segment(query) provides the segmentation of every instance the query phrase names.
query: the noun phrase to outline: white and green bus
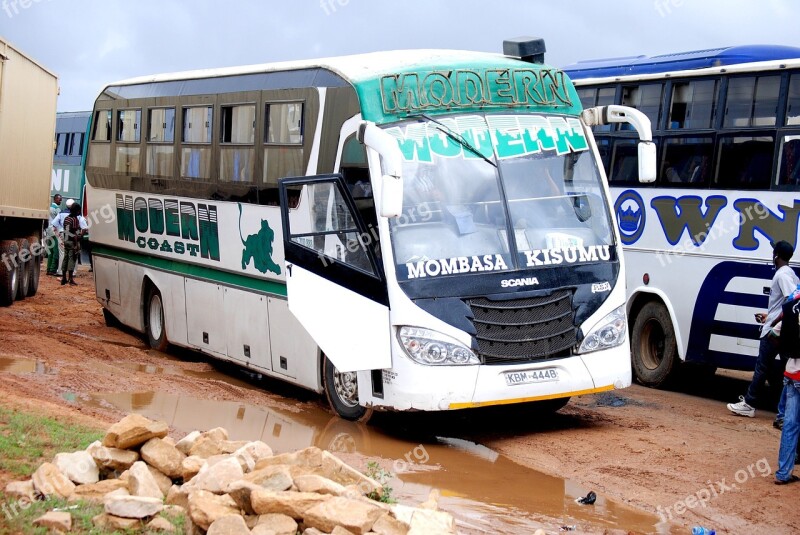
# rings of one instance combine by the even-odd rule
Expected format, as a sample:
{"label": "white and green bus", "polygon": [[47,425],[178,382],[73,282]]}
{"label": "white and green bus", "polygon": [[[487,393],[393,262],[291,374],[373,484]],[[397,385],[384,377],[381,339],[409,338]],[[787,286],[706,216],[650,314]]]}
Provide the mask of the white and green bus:
{"label": "white and green bus", "polygon": [[344,419],[367,419],[373,410],[442,410],[546,400],[548,408],[561,408],[571,396],[628,387],[631,379],[625,308],[624,268],[604,172],[589,126],[606,121],[631,123],[642,135],[640,165],[644,179],[656,176],[648,121],[642,113],[621,106],[584,110],[567,75],[542,63],[542,41],[506,41],[506,55],[453,51],[405,51],[144,77],[107,85],[95,102],[86,172],[89,210],[103,215],[92,228],[96,291],[107,318],[145,333],[152,347],[184,346],[321,393]]}

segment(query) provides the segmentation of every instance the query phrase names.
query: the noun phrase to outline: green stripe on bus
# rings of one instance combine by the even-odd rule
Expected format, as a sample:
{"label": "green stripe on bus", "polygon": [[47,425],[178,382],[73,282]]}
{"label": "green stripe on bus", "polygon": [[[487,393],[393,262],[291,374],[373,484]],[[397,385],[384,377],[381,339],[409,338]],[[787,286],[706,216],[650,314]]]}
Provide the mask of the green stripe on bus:
{"label": "green stripe on bus", "polygon": [[269,294],[286,297],[287,293],[285,284],[232,273],[183,262],[145,255],[110,247],[93,244],[92,253],[98,255],[151,267],[158,270],[199,279],[206,280],[225,285],[238,287]]}

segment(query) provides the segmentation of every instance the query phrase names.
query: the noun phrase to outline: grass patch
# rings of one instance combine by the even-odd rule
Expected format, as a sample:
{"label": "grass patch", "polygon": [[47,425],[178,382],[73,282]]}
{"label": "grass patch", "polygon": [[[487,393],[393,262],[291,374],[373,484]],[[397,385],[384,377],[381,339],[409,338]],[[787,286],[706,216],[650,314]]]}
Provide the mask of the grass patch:
{"label": "grass patch", "polygon": [[[111,531],[93,526],[92,519],[96,516],[105,512],[103,506],[89,503],[83,501],[75,502],[52,498],[47,500],[33,503],[8,499],[4,494],[0,493],[0,535],[48,535],[47,528],[34,526],[33,522],[38,518],[48,512],[56,509],[71,513],[72,519],[71,535],[131,535],[164,533],[147,530],[142,522],[142,528],[122,531]],[[170,514],[162,512],[160,516],[166,519],[175,527],[175,534],[181,534],[186,532],[186,516],[178,514]]]}
{"label": "grass patch", "polygon": [[52,460],[56,453],[84,450],[88,445],[104,436],[104,432],[80,426],[67,424],[52,418],[8,409],[0,407],[0,470],[8,473],[15,477],[28,477],[44,462]]}
{"label": "grass patch", "polygon": [[377,492],[372,492],[367,495],[367,497],[373,500],[389,504],[397,503],[396,499],[392,496],[393,488],[388,485],[388,481],[393,477],[393,474],[384,470],[377,462],[369,461],[367,465],[366,475],[382,485],[382,491],[380,494]]}

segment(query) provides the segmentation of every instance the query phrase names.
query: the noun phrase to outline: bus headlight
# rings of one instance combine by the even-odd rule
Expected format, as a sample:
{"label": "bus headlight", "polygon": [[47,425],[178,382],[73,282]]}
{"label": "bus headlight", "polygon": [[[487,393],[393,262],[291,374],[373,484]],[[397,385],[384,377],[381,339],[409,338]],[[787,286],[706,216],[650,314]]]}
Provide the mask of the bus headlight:
{"label": "bus headlight", "polygon": [[621,345],[626,340],[627,326],[625,307],[624,305],[616,309],[601,320],[585,337],[578,351],[579,354],[589,353],[595,351],[611,348]]}
{"label": "bus headlight", "polygon": [[425,365],[473,365],[480,364],[480,360],[473,351],[452,337],[429,329],[404,326],[398,329],[398,339],[406,354],[417,363]]}

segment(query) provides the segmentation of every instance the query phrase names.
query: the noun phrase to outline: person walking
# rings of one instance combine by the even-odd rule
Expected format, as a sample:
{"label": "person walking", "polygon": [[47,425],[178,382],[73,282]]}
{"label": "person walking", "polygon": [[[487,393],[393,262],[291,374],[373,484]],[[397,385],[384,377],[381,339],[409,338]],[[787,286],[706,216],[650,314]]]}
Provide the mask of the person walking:
{"label": "person walking", "polygon": [[57,272],[59,263],[59,256],[58,235],[57,230],[54,224],[60,213],[61,209],[62,196],[59,194],[55,194],[49,210],[49,222],[46,234],[46,244],[48,257],[46,274],[52,276],[57,276]]}
{"label": "person walking", "polygon": [[64,219],[63,228],[64,257],[62,263],[62,275],[61,284],[77,285],[74,281],[74,273],[77,256],[80,250],[80,242],[83,232],[78,217],[82,207],[77,203],[73,203],[70,207],[69,215]]}
{"label": "person walking", "polygon": [[800,434],[800,325],[798,321],[800,310],[800,288],[782,305],[782,325],[780,331],[780,341],[779,350],[782,358],[787,359],[784,375],[784,386],[782,399],[785,399],[785,407],[778,458],[778,468],[775,474],[775,484],[781,485],[798,481],[800,478],[792,473],[798,458],[798,438]]}
{"label": "person walking", "polygon": [[788,264],[794,252],[794,247],[789,243],[783,240],[773,244],[773,263],[776,269],[772,282],[769,297],[767,314],[761,313],[756,314],[756,321],[761,324],[760,344],[753,377],[745,395],[740,397],[740,402],[727,404],[727,408],[736,415],[748,417],[754,417],[755,413],[754,405],[763,388],[766,381],[771,367],[775,365],[775,360],[778,354],[778,345],[769,334],[781,315],[783,302],[797,287],[800,281],[794,271]]}

